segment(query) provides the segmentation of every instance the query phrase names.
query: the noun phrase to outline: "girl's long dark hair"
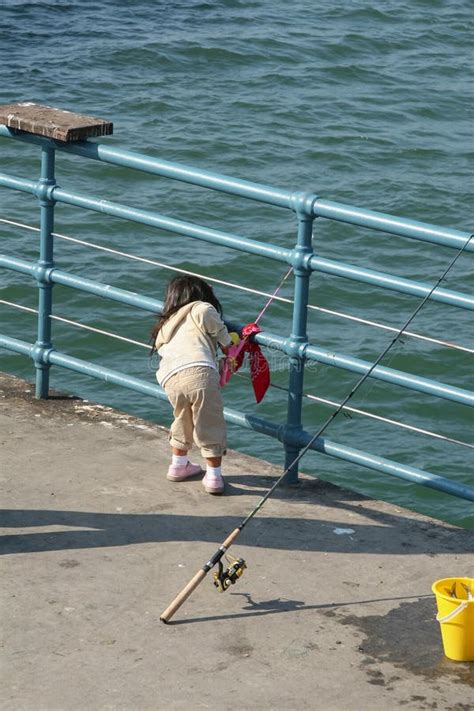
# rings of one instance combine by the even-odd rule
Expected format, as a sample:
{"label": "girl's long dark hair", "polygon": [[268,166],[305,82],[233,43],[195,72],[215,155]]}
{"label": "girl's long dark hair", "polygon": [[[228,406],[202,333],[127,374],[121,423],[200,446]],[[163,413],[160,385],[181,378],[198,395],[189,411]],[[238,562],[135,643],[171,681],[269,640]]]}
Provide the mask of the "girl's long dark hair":
{"label": "girl's long dark hair", "polygon": [[221,305],[214,293],[212,287],[199,277],[188,275],[174,277],[169,283],[166,292],[163,310],[161,314],[158,318],[151,333],[150,340],[152,345],[151,354],[155,353],[155,341],[158,333],[167,320],[183,306],[196,301],[202,301],[211,304],[218,312],[222,317],[223,311]]}

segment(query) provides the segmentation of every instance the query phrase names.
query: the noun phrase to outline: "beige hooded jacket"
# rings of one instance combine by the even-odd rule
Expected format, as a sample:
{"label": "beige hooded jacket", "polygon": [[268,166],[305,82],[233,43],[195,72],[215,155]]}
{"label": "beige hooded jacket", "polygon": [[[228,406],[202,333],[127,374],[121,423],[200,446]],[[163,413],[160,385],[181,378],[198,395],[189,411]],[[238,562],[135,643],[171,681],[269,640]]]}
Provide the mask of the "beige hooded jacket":
{"label": "beige hooded jacket", "polygon": [[173,375],[179,371],[189,367],[204,365],[216,369],[217,343],[224,347],[230,346],[232,342],[226,327],[216,309],[207,302],[196,301],[182,307],[172,316],[165,323],[158,333],[155,343],[160,359],[160,364],[156,376],[161,387]]}

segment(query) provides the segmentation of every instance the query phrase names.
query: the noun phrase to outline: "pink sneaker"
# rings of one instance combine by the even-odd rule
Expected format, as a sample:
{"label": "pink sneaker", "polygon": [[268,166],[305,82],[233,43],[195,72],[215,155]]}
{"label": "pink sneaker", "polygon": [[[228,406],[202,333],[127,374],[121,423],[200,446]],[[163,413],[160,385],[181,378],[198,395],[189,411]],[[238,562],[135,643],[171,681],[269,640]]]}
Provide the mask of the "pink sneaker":
{"label": "pink sneaker", "polygon": [[200,465],[196,464],[192,464],[189,460],[186,465],[170,465],[167,474],[167,479],[171,481],[183,481],[189,478],[203,473],[203,470]]}
{"label": "pink sneaker", "polygon": [[222,494],[224,491],[224,481],[222,476],[212,476],[206,473],[202,481],[206,493],[213,494]]}

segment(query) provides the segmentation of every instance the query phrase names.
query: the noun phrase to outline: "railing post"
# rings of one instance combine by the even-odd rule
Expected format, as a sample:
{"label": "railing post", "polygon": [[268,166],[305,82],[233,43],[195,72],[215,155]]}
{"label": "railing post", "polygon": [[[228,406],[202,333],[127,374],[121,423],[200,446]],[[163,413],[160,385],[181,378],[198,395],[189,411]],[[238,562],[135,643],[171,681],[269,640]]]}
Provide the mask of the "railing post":
{"label": "railing post", "polygon": [[[294,301],[292,319],[292,329],[290,339],[292,353],[289,358],[289,369],[287,417],[285,429],[285,433],[292,434],[302,431],[302,411],[304,368],[305,357],[301,355],[301,346],[308,342],[307,329],[307,308],[311,271],[308,267],[309,259],[312,254],[312,226],[314,218],[301,208],[296,210],[298,221],[298,234],[297,243],[293,251],[294,281]],[[286,485],[296,484],[298,480],[298,465],[290,466],[299,453],[300,448],[285,443],[285,469],[289,469],[284,481]]]}
{"label": "railing post", "polygon": [[48,278],[49,270],[54,266],[53,257],[54,206],[54,201],[50,196],[51,187],[55,186],[55,148],[49,147],[42,147],[41,162],[41,173],[37,192],[40,206],[40,244],[39,257],[36,277],[39,291],[38,300],[38,315],[37,338],[33,354],[36,371],[36,387],[35,394],[36,398],[47,398],[49,393],[49,371],[50,365],[44,361],[44,353],[52,348],[51,335],[52,291],[53,285]]}

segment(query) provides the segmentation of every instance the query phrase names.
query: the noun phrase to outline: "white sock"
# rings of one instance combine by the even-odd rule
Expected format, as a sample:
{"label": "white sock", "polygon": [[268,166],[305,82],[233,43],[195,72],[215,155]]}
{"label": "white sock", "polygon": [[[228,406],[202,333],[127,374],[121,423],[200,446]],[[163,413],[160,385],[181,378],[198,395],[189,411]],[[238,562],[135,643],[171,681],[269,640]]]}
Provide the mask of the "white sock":
{"label": "white sock", "polygon": [[222,477],[221,466],[217,467],[212,467],[209,465],[207,465],[206,470],[206,474],[208,474],[212,477],[214,478],[218,478]]}
{"label": "white sock", "polygon": [[183,455],[183,456],[172,454],[172,465],[183,466],[187,465],[188,459],[187,455]]}

